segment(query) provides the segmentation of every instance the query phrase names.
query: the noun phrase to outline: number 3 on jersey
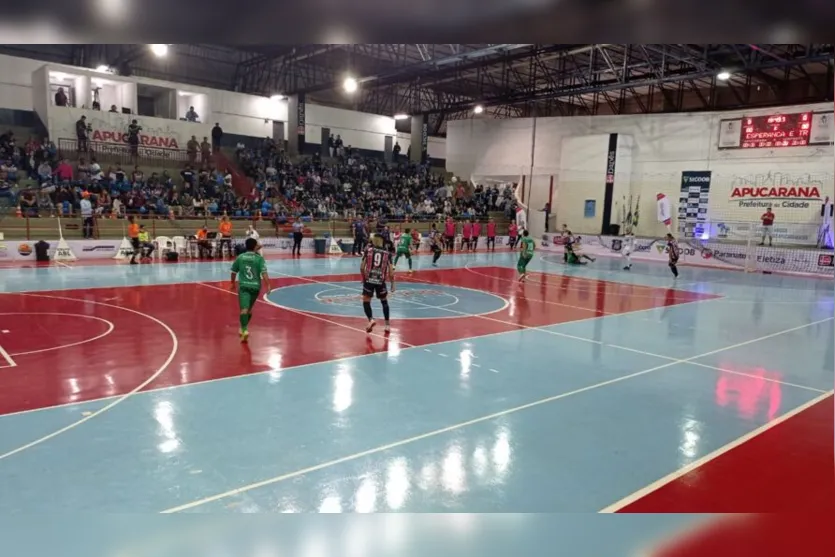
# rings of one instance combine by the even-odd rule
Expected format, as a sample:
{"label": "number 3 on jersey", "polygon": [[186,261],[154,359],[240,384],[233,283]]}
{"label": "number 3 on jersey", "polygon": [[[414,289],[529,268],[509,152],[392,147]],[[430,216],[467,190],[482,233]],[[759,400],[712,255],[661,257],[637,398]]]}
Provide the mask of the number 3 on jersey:
{"label": "number 3 on jersey", "polygon": [[245,269],[244,274],[246,278],[247,279],[251,281],[255,278],[253,271],[252,266],[247,264],[246,266],[245,264]]}

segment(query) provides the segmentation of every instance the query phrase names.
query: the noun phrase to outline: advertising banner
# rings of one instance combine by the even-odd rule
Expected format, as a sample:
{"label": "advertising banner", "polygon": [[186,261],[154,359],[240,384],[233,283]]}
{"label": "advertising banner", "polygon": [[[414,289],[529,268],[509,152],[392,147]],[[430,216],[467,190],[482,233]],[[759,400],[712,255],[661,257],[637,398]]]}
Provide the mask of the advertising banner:
{"label": "advertising banner", "polygon": [[712,172],[708,171],[682,171],[678,212],[679,229],[685,237],[700,237],[703,231],[704,223],[708,217],[708,207]]}

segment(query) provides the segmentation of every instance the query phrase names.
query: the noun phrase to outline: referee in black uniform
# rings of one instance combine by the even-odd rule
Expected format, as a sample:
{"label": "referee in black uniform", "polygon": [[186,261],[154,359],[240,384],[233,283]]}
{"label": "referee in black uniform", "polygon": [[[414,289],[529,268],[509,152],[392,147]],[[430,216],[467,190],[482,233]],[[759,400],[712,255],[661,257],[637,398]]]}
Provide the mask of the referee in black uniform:
{"label": "referee in black uniform", "polygon": [[293,240],[292,255],[301,255],[301,245],[303,237],[303,224],[298,216],[294,222],[293,221],[292,228]]}

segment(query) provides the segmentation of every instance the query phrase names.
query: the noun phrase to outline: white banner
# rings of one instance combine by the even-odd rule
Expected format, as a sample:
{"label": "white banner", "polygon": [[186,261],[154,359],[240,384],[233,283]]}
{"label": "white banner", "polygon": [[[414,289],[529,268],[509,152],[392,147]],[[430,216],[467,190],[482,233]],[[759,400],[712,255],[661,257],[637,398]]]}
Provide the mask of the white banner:
{"label": "white banner", "polygon": [[[757,261],[752,264],[755,269],[790,274],[835,276],[835,256],[832,251],[762,247],[757,246],[752,253],[746,245],[728,244],[715,242],[689,243],[683,241],[678,244],[681,250],[680,264],[685,265],[705,266],[739,270],[745,268],[749,257],[755,257]],[[653,261],[665,264],[668,260],[666,241],[662,239],[635,238],[633,242],[632,256],[634,260]],[[580,239],[584,253],[595,256],[619,256],[624,244],[622,237],[602,236],[587,236]],[[563,253],[562,240],[559,235],[547,234],[542,237],[541,249],[545,251]]]}
{"label": "white banner", "polygon": [[835,128],[833,125],[833,111],[826,113],[813,113],[809,141],[809,145],[832,144],[835,139]]}

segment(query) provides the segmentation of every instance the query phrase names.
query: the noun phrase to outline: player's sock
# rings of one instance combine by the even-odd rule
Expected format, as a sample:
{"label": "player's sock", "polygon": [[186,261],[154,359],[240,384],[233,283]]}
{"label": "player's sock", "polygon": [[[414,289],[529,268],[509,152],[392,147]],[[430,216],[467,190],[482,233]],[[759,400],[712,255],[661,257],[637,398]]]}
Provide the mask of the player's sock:
{"label": "player's sock", "polygon": [[248,319],[248,314],[242,313],[239,316],[240,327],[241,331],[245,331],[247,329]]}
{"label": "player's sock", "polygon": [[408,263],[409,269],[411,272],[412,268],[412,259],[410,255],[408,258]]}
{"label": "player's sock", "polygon": [[364,312],[368,319],[372,321],[373,315],[370,301],[368,302],[363,302],[363,306]]}
{"label": "player's sock", "polygon": [[387,300],[382,300],[381,303],[385,322],[386,322],[387,325],[390,319],[390,309],[389,304]]}

